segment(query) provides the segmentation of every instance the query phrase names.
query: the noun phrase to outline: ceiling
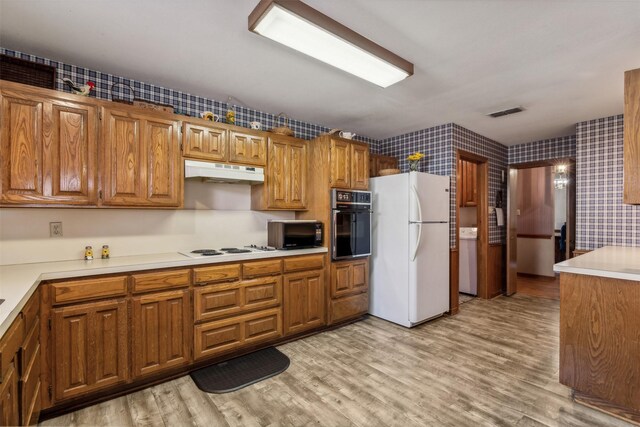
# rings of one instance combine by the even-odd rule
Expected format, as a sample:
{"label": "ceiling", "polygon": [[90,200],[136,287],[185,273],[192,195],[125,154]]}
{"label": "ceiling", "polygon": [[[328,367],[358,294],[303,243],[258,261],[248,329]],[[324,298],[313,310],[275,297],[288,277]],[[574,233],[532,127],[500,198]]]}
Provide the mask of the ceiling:
{"label": "ceiling", "polygon": [[[442,0],[305,0],[306,3],[415,64],[415,75],[385,90],[247,31],[247,17],[259,0],[142,0],[138,1],[112,0],[0,0],[0,46],[220,100],[231,96],[258,110],[274,113],[282,111],[301,120],[349,130],[378,139],[452,122],[507,145],[572,134],[576,122],[623,113],[623,71],[640,67],[640,1]],[[487,113],[520,105],[525,112],[495,119],[486,117]]]}

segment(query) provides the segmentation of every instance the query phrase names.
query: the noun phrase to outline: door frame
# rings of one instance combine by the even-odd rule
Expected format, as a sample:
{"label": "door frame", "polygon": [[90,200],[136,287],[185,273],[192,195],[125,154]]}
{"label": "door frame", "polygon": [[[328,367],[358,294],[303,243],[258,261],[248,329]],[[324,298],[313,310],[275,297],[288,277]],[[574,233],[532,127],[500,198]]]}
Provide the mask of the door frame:
{"label": "door frame", "polygon": [[[460,212],[460,172],[458,165],[460,160],[471,161],[477,165],[476,174],[476,184],[478,197],[477,212],[478,229],[477,252],[477,295],[479,298],[488,299],[488,239],[488,194],[489,190],[488,185],[488,158],[472,153],[463,150],[457,149],[455,162],[456,168],[456,198],[455,209],[456,213],[455,234],[455,256],[459,256],[460,241],[459,234]],[[451,287],[452,313],[455,299],[455,311],[458,312],[459,275],[455,273],[455,280],[452,274]],[[457,261],[455,266],[459,266]]]}
{"label": "door frame", "polygon": [[566,260],[572,257],[575,244],[576,202],[576,186],[575,182],[576,172],[576,162],[575,158],[565,157],[563,158],[546,160],[508,165],[507,198],[507,261],[505,266],[507,279],[506,290],[506,295],[510,296],[517,292],[517,216],[516,212],[517,208],[517,187],[518,171],[521,169],[526,169],[549,166],[554,167],[561,164],[567,164],[567,175],[571,178],[567,187],[566,220]]}

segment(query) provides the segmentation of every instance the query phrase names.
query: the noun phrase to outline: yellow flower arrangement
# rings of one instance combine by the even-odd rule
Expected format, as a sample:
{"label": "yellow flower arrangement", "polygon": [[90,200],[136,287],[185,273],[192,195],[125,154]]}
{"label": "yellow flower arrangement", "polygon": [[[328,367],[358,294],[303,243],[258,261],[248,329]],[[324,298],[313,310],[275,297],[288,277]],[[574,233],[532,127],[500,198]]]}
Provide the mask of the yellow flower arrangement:
{"label": "yellow flower arrangement", "polygon": [[424,153],[416,152],[407,157],[407,160],[412,161],[418,161],[425,157]]}
{"label": "yellow flower arrangement", "polygon": [[415,152],[407,157],[407,159],[409,162],[409,170],[412,171],[418,171],[418,164],[425,156],[424,154],[419,152]]}

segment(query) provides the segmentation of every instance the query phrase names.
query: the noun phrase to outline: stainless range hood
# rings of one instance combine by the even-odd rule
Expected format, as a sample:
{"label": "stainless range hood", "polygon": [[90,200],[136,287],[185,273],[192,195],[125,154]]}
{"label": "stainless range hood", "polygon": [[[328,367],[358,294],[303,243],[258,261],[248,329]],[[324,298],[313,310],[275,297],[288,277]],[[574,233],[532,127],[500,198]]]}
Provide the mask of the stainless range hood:
{"label": "stainless range hood", "polygon": [[200,179],[205,182],[220,183],[255,184],[260,184],[264,182],[264,169],[259,167],[243,166],[209,162],[189,160],[185,160],[185,179]]}

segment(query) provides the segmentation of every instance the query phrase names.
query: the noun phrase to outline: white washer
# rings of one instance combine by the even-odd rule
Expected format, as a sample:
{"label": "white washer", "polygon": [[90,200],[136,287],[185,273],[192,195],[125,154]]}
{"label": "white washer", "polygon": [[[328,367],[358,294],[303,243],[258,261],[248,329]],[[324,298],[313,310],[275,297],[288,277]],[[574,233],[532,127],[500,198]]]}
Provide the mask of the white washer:
{"label": "white washer", "polygon": [[477,227],[460,227],[460,231],[459,274],[459,292],[472,295],[477,295]]}

